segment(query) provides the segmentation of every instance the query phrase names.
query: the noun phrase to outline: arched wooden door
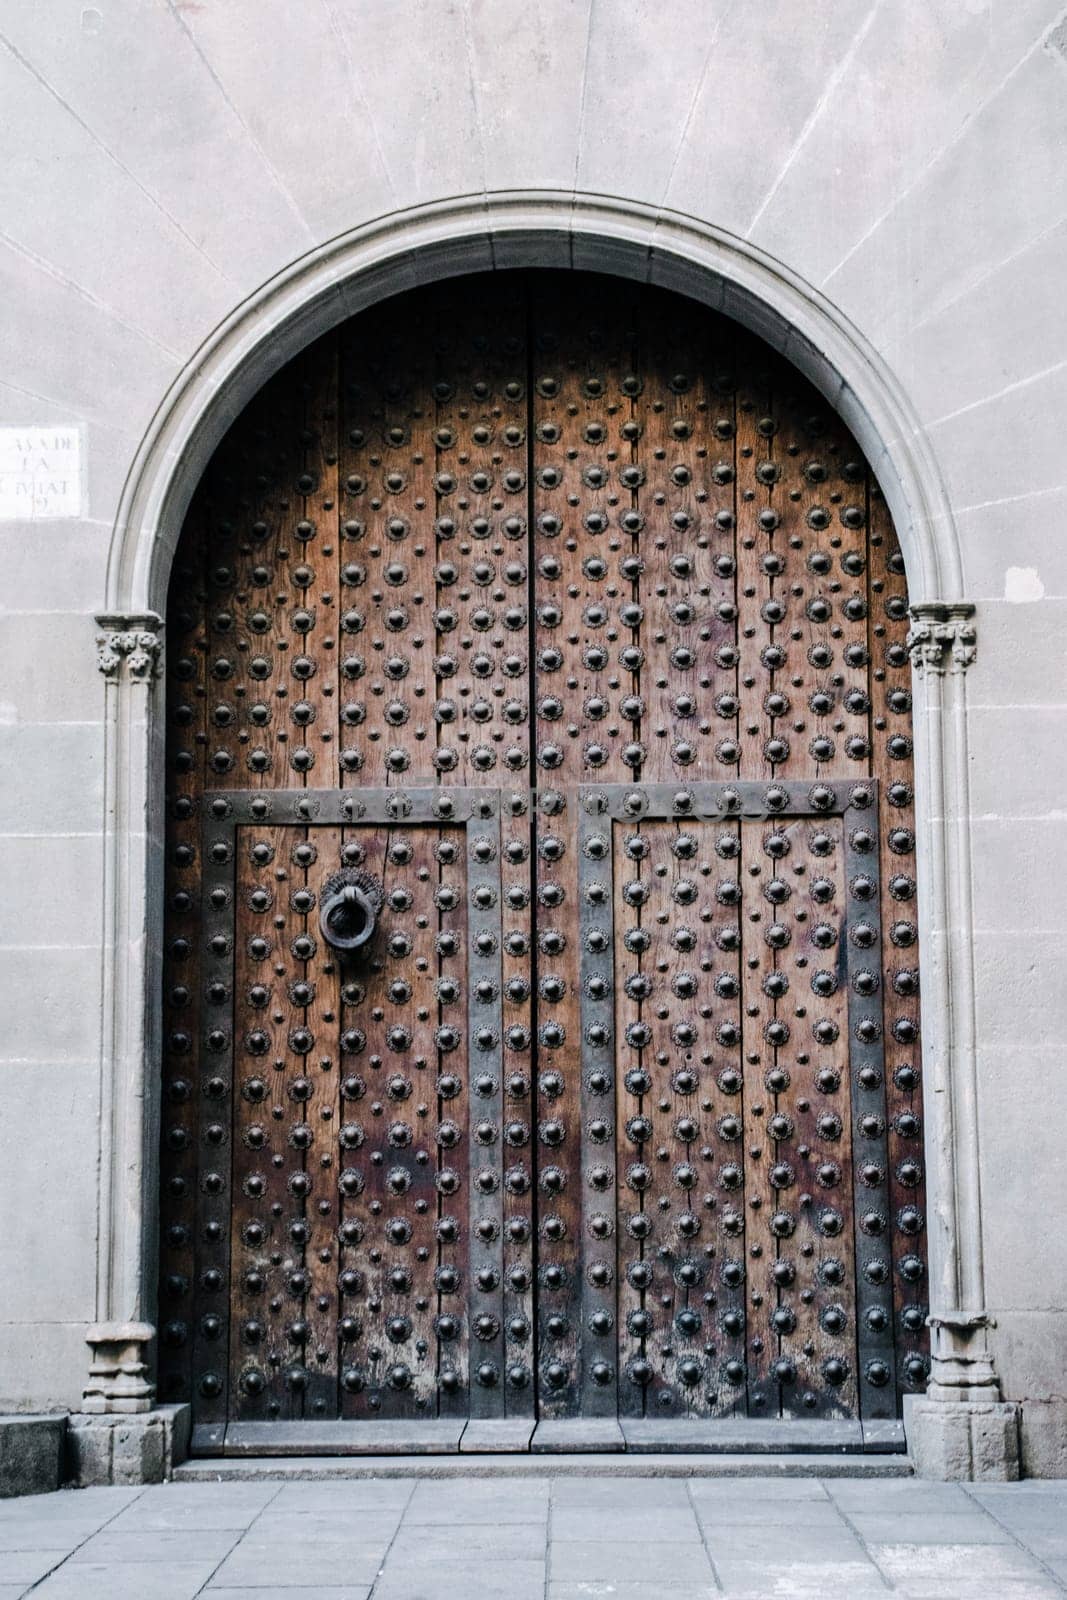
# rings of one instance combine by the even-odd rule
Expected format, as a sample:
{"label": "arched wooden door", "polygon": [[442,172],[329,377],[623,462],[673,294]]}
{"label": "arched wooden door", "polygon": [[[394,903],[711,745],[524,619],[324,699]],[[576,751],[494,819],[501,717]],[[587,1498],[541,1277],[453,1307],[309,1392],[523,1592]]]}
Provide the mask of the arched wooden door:
{"label": "arched wooden door", "polygon": [[925,1383],[923,1214],[908,619],[904,567],[878,487],[852,439],[812,388],[757,339],[681,297],[593,275],[497,273],[394,298],[325,337],[268,384],[217,451],[183,530],[168,615],[167,900],[160,1302],[162,1396],[192,1399],[200,1449],[307,1442],[310,1422],[350,1445],[383,1435],[457,1443],[468,1419],[513,1420],[510,1438],[527,1439],[534,1419],[600,1419],[603,1440],[711,1439],[724,1422],[798,1417],[858,1424],[897,1417],[901,1392]]}

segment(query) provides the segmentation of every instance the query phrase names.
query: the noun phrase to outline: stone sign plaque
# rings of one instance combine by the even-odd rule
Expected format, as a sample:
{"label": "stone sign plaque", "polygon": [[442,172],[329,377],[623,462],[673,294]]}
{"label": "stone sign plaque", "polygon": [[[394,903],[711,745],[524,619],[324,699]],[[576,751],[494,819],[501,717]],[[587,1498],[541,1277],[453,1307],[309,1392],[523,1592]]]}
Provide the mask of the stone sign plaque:
{"label": "stone sign plaque", "polygon": [[81,464],[81,440],[78,428],[2,427],[0,431],[0,521],[40,521],[78,517],[82,509]]}

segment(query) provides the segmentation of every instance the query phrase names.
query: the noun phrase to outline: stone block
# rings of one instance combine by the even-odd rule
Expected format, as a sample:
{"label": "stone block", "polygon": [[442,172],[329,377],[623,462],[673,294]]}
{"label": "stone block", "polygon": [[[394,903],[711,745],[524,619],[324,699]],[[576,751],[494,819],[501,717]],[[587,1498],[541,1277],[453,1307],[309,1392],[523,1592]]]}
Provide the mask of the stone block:
{"label": "stone block", "polygon": [[62,1481],[67,1417],[65,1413],[0,1416],[0,1498],[46,1493],[56,1490]]}
{"label": "stone block", "polygon": [[[828,98],[828,81],[857,28],[855,5],[849,0],[828,0],[819,10],[817,32],[798,50],[797,15],[793,0],[764,0],[759,12],[758,31],[752,34],[750,13],[743,9],[720,13],[713,22],[706,7],[693,39],[660,26],[653,49],[662,72],[666,44],[703,57],[706,66],[689,106],[684,139],[679,139],[665,194],[665,205],[705,218],[745,239],[783,173],[783,165],[805,134],[806,125]],[[792,240],[782,251],[793,264],[819,206],[808,198],[803,223],[794,221]],[[619,152],[638,156],[630,139],[618,136]],[[657,111],[664,95],[657,87],[646,110]]]}
{"label": "stone block", "polygon": [[1067,1479],[1067,1399],[1024,1401],[1020,1408],[1021,1475],[1028,1478]]}
{"label": "stone block", "polygon": [[[24,1321],[0,1323],[0,1412],[21,1412],[31,1408],[39,1412],[75,1409],[79,1403],[87,1365],[84,1338],[86,1315],[81,1321],[48,1321],[45,1313],[36,1313],[29,1307]],[[25,1256],[20,1256],[19,1271],[25,1280],[35,1275],[26,1271]],[[4,1196],[0,1194],[0,1215],[4,1215]]]}
{"label": "stone block", "polygon": [[[1051,695],[1056,704],[1062,699],[1065,674],[1065,640],[1067,636],[1067,597],[1047,597],[1038,602],[1019,603],[1001,600],[983,601],[977,612],[978,645],[975,663],[966,676],[968,705],[1012,707],[1046,703]],[[1014,540],[1014,517],[998,542],[1005,569],[1010,563],[1004,540]],[[1042,530],[1046,544],[1050,542],[1048,525]]]}
{"label": "stone block", "polygon": [[[674,0],[671,29],[663,28],[663,12],[655,0],[631,0],[623,27],[613,7],[590,7],[587,40],[583,41],[586,81],[580,86],[582,114],[575,132],[578,142],[575,184],[580,191],[601,194],[622,194],[652,204],[659,204],[667,190],[691,107],[702,82],[708,50],[707,35],[708,9],[703,0]],[[625,137],[610,109],[620,103],[620,89],[625,99]]]}
{"label": "stone block", "polygon": [[[11,998],[6,1008],[4,1036],[0,1049],[0,1062],[15,1062],[24,1067],[44,1062],[48,1068],[63,1065],[76,1066],[92,1061],[99,1047],[100,950],[99,946],[28,948],[0,947],[0,993]],[[33,996],[32,1005],[19,1003],[19,997]]]}
{"label": "stone block", "polygon": [[1067,866],[1061,850],[1063,823],[1055,818],[1020,818],[1004,815],[997,819],[972,818],[970,833],[974,873],[974,929],[993,932],[1002,928],[1058,933],[1062,926],[1059,908],[1067,891]]}
{"label": "stone block", "polygon": [[[206,170],[239,208],[237,232],[258,231],[272,189],[283,220],[268,232],[277,269],[289,233],[298,240],[297,219],[304,219],[304,234],[320,239],[393,209],[398,202],[393,173],[398,141],[390,131],[409,125],[386,115],[384,134],[371,112],[364,86],[380,81],[387,92],[395,74],[365,69],[377,20],[362,15],[359,36],[352,42],[344,38],[343,8],[301,7],[299,12],[282,0],[263,0],[251,31],[244,6],[204,8],[182,14],[183,27],[225,87],[225,95],[213,97],[236,115],[224,121],[222,106],[205,101],[209,116],[207,149],[197,141],[188,166],[172,153],[168,162],[163,144],[153,153],[173,180],[176,168],[183,184],[190,183],[189,200],[196,222],[224,258],[235,230],[232,220],[221,224],[209,218],[203,177]],[[416,47],[421,29],[399,5],[408,33],[392,60],[397,63]],[[330,106],[329,133],[318,120],[299,114],[295,99],[302,105]],[[266,266],[266,251],[249,241],[244,247]],[[253,186],[242,196],[243,181],[230,175],[248,170]],[[187,115],[183,94],[176,101],[175,114]],[[156,76],[149,52],[146,83]],[[138,143],[134,121],[127,133]],[[180,47],[181,34],[174,28],[175,47]],[[201,197],[194,194],[198,173]],[[269,172],[270,187],[261,180]]]}
{"label": "stone block", "polygon": [[[554,5],[550,22],[542,8],[519,6],[509,8],[507,27],[474,26],[471,39],[471,69],[482,132],[486,187],[490,191],[531,186],[569,187],[574,181],[589,7],[581,5]],[[531,127],[530,117],[517,113],[520,107],[536,109],[536,127]]]}
{"label": "stone block", "polygon": [[[84,833],[95,831],[103,806],[104,731],[101,722],[0,722],[0,825],[5,833],[38,834],[47,832]],[[90,671],[92,664],[88,659],[81,664],[84,672]]]}
{"label": "stone block", "polygon": [[[1028,382],[996,391],[978,405],[962,407],[930,422],[928,431],[946,477],[947,486],[954,503],[975,504],[984,500],[1027,497],[1039,490],[1062,487],[1058,461],[1060,442],[1058,427],[1067,398],[1067,369],[1059,368],[1034,374]],[[993,437],[1012,440],[1010,453],[983,451],[980,442]]]}
{"label": "stone block", "polygon": [[159,1483],[169,1479],[188,1452],[191,1412],[187,1405],[159,1407],[154,1411],[133,1415],[73,1413],[70,1419],[67,1435],[67,1472],[72,1482],[79,1487],[94,1485],[133,1485]]}
{"label": "stone block", "polygon": [[[97,315],[109,305],[117,282],[122,282],[123,319],[150,345],[190,355],[233,302],[234,284],[195,242],[67,108],[22,62],[7,54],[2,65],[2,94],[12,119],[11,137],[0,181],[0,206],[9,218],[17,243],[97,303]],[[55,232],[56,174],[62,169],[79,176],[68,192],[63,230]],[[112,71],[123,71],[116,54]]]}
{"label": "stone block", "polygon": [[[1001,83],[1007,69],[1033,43],[1049,10],[1042,0],[1023,0],[1008,8],[950,4],[930,6],[929,0],[897,0],[889,10],[856,9],[852,29],[869,14],[872,20],[839,83],[818,105],[778,190],[753,236],[759,244],[789,260],[813,282],[821,284],[870,234],[885,248],[879,223],[892,225],[896,206],[939,152],[946,156],[970,111]],[[809,225],[814,195],[825,192],[819,227]],[[842,22],[839,63],[848,55],[848,21]],[[910,277],[937,266],[912,257]],[[908,88],[906,94],[885,93],[890,77]]]}
{"label": "stone block", "polygon": [[[36,723],[75,724],[102,723],[104,712],[104,680],[96,665],[95,625],[87,613],[55,609],[38,611],[16,610],[8,599],[0,625],[0,659],[5,665],[0,699],[5,705],[2,721],[9,727]],[[76,789],[81,775],[72,765],[62,779]],[[90,825],[97,817],[87,808],[85,813]],[[96,597],[86,595],[87,603]]]}
{"label": "stone block", "polygon": [[[5,319],[5,382],[30,395],[63,396],[68,420],[79,417],[100,418],[136,438],[141,435],[181,363],[176,355],[146,340],[128,321],[109,316],[88,300],[75,284],[42,270],[20,253],[0,250],[0,301],[20,308],[18,316]],[[34,406],[27,419],[35,421],[41,415]]]}
{"label": "stone block", "polygon": [[103,894],[102,843],[100,836],[8,836],[3,840],[5,889],[0,905],[0,945],[22,947],[35,945],[69,947],[99,945]]}
{"label": "stone block", "polygon": [[[1027,621],[1042,612],[1051,596],[1062,600],[1067,594],[1067,542],[1054,535],[1067,523],[1067,487],[1036,489],[1019,500],[985,501],[978,496],[971,505],[956,506],[956,519],[964,565],[964,591],[974,602],[1005,601],[1009,594],[1016,596],[1002,606],[1008,621],[1013,613],[1018,627],[1020,664],[1031,665],[1036,656],[1025,633]],[[1043,591],[1042,601],[1021,600],[1016,578],[1008,579],[1012,569],[1022,569],[1035,576]],[[1025,693],[1027,681],[1021,673],[1017,684],[999,687],[1002,699],[1005,687]],[[988,641],[984,632],[980,635],[983,651]]]}
{"label": "stone block", "polygon": [[[220,93],[179,16],[167,10],[147,11],[134,0],[121,0],[107,7],[106,19],[94,34],[78,27],[55,27],[45,36],[28,11],[17,9],[8,18],[11,42],[46,76],[56,92],[122,162],[126,169],[193,238],[203,259],[244,289],[253,287],[307,247],[307,231],[296,204],[263,157],[241,113],[257,102],[236,108],[228,93]],[[273,126],[265,107],[271,91],[264,85],[258,101],[263,129]],[[212,204],[211,194],[216,182],[225,182],[228,199],[225,208]],[[245,54],[250,58],[261,36],[243,31]],[[341,91],[331,101],[339,117],[347,110]],[[177,129],[195,127],[195,138],[176,137]],[[320,60],[329,52],[313,37],[304,48],[318,44]],[[309,26],[293,30],[294,39],[316,31]],[[141,109],[150,102],[154,113],[146,118]],[[165,58],[168,72],[161,76],[157,66]],[[285,65],[299,72],[286,51]],[[284,117],[283,129],[298,119]],[[250,60],[245,81],[254,77]],[[270,51],[263,38],[264,59]]]}
{"label": "stone block", "polygon": [[[997,75],[1001,91],[961,109],[960,135],[917,157],[918,179],[905,189],[883,217],[876,210],[855,244],[823,282],[827,293],[883,347],[937,305],[950,303],[1010,256],[1018,256],[1048,230],[1048,218],[1061,215],[1067,178],[1058,155],[1064,135],[1065,108],[1060,86],[1063,65],[1041,49],[1029,48],[1025,61],[1015,55],[1016,72],[1003,62]],[[1011,150],[994,185],[989,180],[991,151]],[[1011,304],[1001,301],[1001,316],[1018,315],[1016,296]],[[974,435],[981,435],[985,429],[976,416],[970,419]],[[1035,18],[1027,45],[1036,45],[1039,31]]]}
{"label": "stone block", "polygon": [[1060,227],[1039,238],[1031,249],[1008,255],[1003,265],[978,280],[970,291],[923,312],[918,323],[902,336],[900,345],[886,352],[922,416],[934,417],[979,401],[1049,366],[1049,320],[1057,311],[1057,285],[1067,269],[1067,237]]}
{"label": "stone block", "polygon": [[[90,1319],[92,1311],[96,1264],[95,1208],[86,1199],[94,1192],[98,1159],[94,1139],[86,1135],[97,1126],[98,1066],[94,1061],[43,1061],[0,1062],[0,1092],[7,1107],[20,1111],[0,1120],[0,1275],[5,1287],[3,1317],[24,1327]],[[69,1396],[32,1390],[23,1352],[16,1350],[13,1329],[0,1336],[0,1405],[6,1399],[45,1410]],[[80,1391],[87,1365],[83,1346],[70,1375],[74,1396]]]}
{"label": "stone block", "polygon": [[909,1453],[917,1476],[944,1481],[1009,1482],[1019,1478],[1019,1410],[1013,1403],[943,1402],[915,1399],[905,1409],[905,1426]]}

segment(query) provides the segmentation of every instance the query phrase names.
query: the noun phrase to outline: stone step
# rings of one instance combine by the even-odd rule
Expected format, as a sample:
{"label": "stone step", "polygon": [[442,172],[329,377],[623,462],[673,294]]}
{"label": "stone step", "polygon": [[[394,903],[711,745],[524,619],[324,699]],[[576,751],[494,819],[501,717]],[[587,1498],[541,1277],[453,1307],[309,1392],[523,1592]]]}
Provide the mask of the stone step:
{"label": "stone step", "polygon": [[784,1454],[685,1454],[681,1453],[603,1454],[482,1454],[361,1457],[218,1458],[188,1460],[174,1470],[174,1482],[224,1482],[266,1480],[330,1480],[400,1478],[628,1478],[651,1477],[706,1478],[910,1478],[913,1469],[907,1456],[898,1453],[834,1455],[797,1453]]}

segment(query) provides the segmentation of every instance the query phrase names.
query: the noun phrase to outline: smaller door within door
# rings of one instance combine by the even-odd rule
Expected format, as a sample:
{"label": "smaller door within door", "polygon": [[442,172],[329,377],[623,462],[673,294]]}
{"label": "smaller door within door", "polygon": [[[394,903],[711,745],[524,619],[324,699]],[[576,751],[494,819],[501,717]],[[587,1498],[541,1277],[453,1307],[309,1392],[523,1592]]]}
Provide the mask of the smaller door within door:
{"label": "smaller door within door", "polygon": [[586,1410],[614,1410],[616,1369],[621,1417],[892,1417],[892,1276],[885,1241],[886,1126],[880,995],[877,784],[860,782],[603,786],[581,791],[579,894],[583,927],[583,1367]]}
{"label": "smaller door within door", "polygon": [[[533,1411],[531,1365],[503,1359],[504,1269],[500,982],[501,938],[499,798],[494,791],[366,790],[343,793],[231,793],[207,798],[205,833],[208,1016],[204,1042],[215,1076],[220,1118],[208,1132],[216,1157],[201,1194],[202,1231],[218,1259],[207,1264],[205,1288],[218,1287],[210,1325],[221,1379],[228,1349],[231,1420],[338,1418],[377,1420],[498,1415]],[[533,1293],[532,1226],[512,1216],[508,1226],[509,1318],[517,1325],[516,1292]],[[507,1190],[529,1195],[528,1150],[509,1150]],[[223,1119],[232,1078],[232,1130]]]}

